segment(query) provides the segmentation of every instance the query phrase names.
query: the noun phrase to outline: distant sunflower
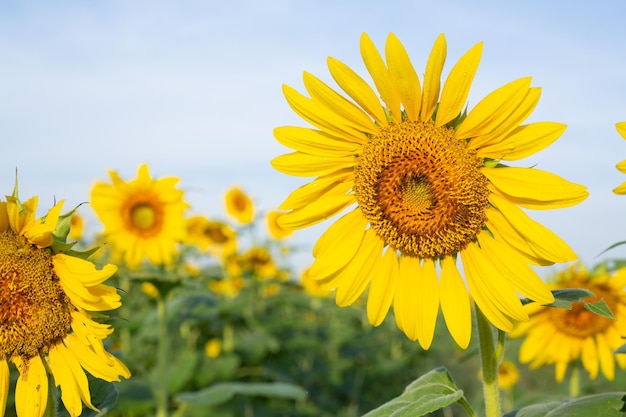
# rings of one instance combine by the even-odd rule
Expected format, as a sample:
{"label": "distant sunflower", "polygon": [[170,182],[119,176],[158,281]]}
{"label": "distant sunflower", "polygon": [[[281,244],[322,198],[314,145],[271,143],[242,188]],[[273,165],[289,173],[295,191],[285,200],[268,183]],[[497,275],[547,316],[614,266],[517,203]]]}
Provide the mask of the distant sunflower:
{"label": "distant sunflower", "polygon": [[76,213],[71,216],[70,231],[68,237],[69,239],[74,240],[80,240],[83,236],[84,231],[85,227],[85,221],[83,217]]}
{"label": "distant sunflower", "polygon": [[[626,139],[626,122],[621,122],[616,124],[616,128],[618,132],[622,137],[622,138]],[[621,195],[626,194],[626,181],[619,186],[614,189],[613,192]],[[621,173],[626,173],[626,159],[617,164],[616,167]]]}
{"label": "distant sunflower", "polygon": [[170,265],[177,250],[176,245],[185,239],[185,226],[184,211],[189,207],[183,199],[183,192],[175,187],[179,180],[176,176],[157,179],[151,178],[147,164],[143,164],[139,167],[136,179],[126,182],[114,171],[109,171],[112,183],[97,182],[91,193],[91,205],[104,226],[104,238],[116,254],[122,257],[129,267],[134,269],[139,267],[143,259],[147,257],[150,263]]}
{"label": "distant sunflower", "polygon": [[[82,413],[82,404],[98,412],[91,400],[86,371],[95,377],[108,381],[118,381],[120,377],[129,378],[130,373],[124,364],[105,350],[102,342],[113,330],[110,325],[101,323],[102,312],[118,308],[122,304],[116,289],[101,283],[116,272],[117,268],[109,263],[98,271],[93,263],[78,256],[65,242],[69,228],[69,215],[60,216],[63,201],[59,202],[41,219],[35,220],[38,198],[33,197],[23,203],[18,199],[17,190],[0,203],[0,407],[3,416],[9,389],[9,361],[15,365],[20,373],[15,390],[15,404],[18,417],[43,415],[48,405],[48,378],[50,374],[61,391],[61,401],[70,414],[76,417]],[[59,230],[62,223],[65,232]]]}
{"label": "distant sunflower", "polygon": [[553,209],[575,205],[587,197],[586,189],[540,169],[504,166],[500,160],[519,160],[546,147],[559,137],[566,127],[558,123],[544,122],[520,125],[531,113],[540,98],[540,88],[530,88],[531,77],[518,79],[490,93],[467,114],[463,109],[482,53],[482,42],[474,46],[453,66],[440,94],[440,80],[446,54],[445,36],[437,38],[426,67],[423,87],[401,42],[392,34],[388,37],[385,50],[386,64],[366,33],[361,38],[361,55],[378,91],[374,91],[360,76],[335,58],[327,59],[330,73],[352,102],[309,73],[304,72],[304,83],[310,98],[285,85],[282,89],[291,108],[316,128],[280,127],[273,132],[280,143],[297,151],[275,158],[271,165],[285,174],[318,178],[292,192],[279,208],[289,211],[278,220],[284,228],[297,229],[313,225],[357,205],[327,229],[313,249],[314,259],[309,275],[336,290],[336,302],[343,307],[352,303],[369,287],[367,314],[372,325],[380,325],[393,303],[396,321],[405,334],[426,348],[430,347],[440,304],[450,334],[461,347],[468,347],[471,333],[470,296],[455,261],[461,258],[469,293],[492,324],[505,331],[511,330],[513,321],[528,319],[517,293],[545,304],[554,300],[543,280],[528,266],[568,261],[577,258],[569,246],[551,231],[529,218],[522,209]]}
{"label": "distant sunflower", "polygon": [[255,213],[255,208],[252,200],[240,187],[233,187],[226,192],[225,199],[226,212],[240,223],[245,225],[250,223],[253,221]]}
{"label": "distant sunflower", "polygon": [[620,269],[612,275],[604,271],[592,275],[581,265],[574,265],[558,274],[555,283],[551,284],[551,289],[572,288],[582,288],[590,290],[596,295],[583,301],[592,302],[603,299],[614,314],[615,320],[597,315],[585,309],[583,303],[573,303],[573,309],[543,307],[533,303],[526,306],[531,320],[519,324],[510,335],[514,337],[525,337],[520,349],[519,357],[522,363],[530,363],[532,368],[555,364],[556,381],[562,382],[569,364],[579,359],[592,380],[596,378],[600,369],[608,380],[613,380],[615,373],[615,360],[623,370],[626,366],[626,355],[614,355],[614,350],[625,343],[621,336],[626,336],[626,268]]}
{"label": "distant sunflower", "polygon": [[223,222],[212,220],[200,215],[196,215],[186,219],[187,235],[187,242],[198,247],[201,250],[206,252],[219,259],[223,259],[232,255],[237,251],[237,232],[227,224]]}

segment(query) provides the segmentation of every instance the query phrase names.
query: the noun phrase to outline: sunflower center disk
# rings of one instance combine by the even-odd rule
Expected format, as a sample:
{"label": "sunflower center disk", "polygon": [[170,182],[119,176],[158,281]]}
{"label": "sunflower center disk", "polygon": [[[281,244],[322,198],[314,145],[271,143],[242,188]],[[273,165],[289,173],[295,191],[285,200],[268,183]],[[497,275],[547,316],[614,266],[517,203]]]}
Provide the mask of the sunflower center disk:
{"label": "sunflower center disk", "polygon": [[[555,325],[562,333],[578,338],[584,338],[602,333],[616,321],[606,317],[600,316],[584,308],[584,303],[574,302],[571,310],[565,309],[547,309],[552,316],[552,321]],[[601,286],[588,287],[588,285],[585,287],[595,294],[595,297],[584,300],[588,302],[595,302],[604,299],[611,311],[615,312],[619,301],[614,293],[608,288]],[[582,288],[586,286],[571,283],[573,288],[579,287]]]}
{"label": "sunflower center disk", "polygon": [[423,258],[439,258],[459,252],[467,246],[483,228],[486,220],[485,210],[488,206],[488,181],[480,171],[482,161],[473,150],[467,148],[465,140],[454,138],[454,129],[435,126],[432,121],[399,123],[385,128],[365,145],[361,154],[355,157],[355,197],[364,215],[382,240],[405,255]]}
{"label": "sunflower center disk", "polygon": [[135,206],[131,209],[131,217],[133,225],[137,228],[141,230],[146,230],[151,229],[154,225],[156,221],[156,215],[154,209],[149,205],[144,204],[140,204]]}
{"label": "sunflower center disk", "polygon": [[10,230],[0,234],[0,359],[16,355],[27,358],[47,352],[47,348],[56,340],[65,336],[70,331],[71,317],[71,302],[62,289],[58,278],[53,271],[52,255],[48,249],[40,249],[12,231]]}

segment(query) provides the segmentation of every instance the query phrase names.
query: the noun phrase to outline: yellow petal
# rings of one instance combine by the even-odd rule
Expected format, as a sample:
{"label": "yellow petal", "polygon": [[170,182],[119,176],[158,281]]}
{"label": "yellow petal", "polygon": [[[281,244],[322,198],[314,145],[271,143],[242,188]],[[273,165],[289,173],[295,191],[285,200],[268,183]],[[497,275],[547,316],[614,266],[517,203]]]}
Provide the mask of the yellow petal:
{"label": "yellow petal", "polygon": [[10,377],[10,373],[7,361],[4,359],[0,361],[0,417],[4,417],[6,409],[6,405],[9,391]]}
{"label": "yellow petal", "polygon": [[624,160],[617,164],[616,163],[616,167],[620,172],[625,173],[626,173],[626,160]]}
{"label": "yellow petal", "polygon": [[597,376],[599,368],[599,362],[598,355],[594,338],[591,336],[589,336],[584,339],[581,358],[583,366],[588,373],[591,379],[595,379]]}
{"label": "yellow petal", "polygon": [[585,186],[570,182],[553,173],[533,168],[514,167],[494,168],[482,167],[481,171],[498,190],[507,196],[509,200],[516,204],[529,209],[552,209],[569,207],[579,203],[588,197],[588,193]]}
{"label": "yellow petal", "polygon": [[349,154],[354,154],[359,148],[359,142],[348,142],[345,137],[337,137],[319,130],[301,127],[284,126],[274,129],[274,136],[278,142],[285,146],[307,154],[321,156],[339,156]]}
{"label": "yellow petal", "polygon": [[393,303],[393,308],[397,326],[402,330],[409,339],[414,341],[418,339],[419,330],[418,315],[418,311],[415,300],[419,290],[418,283],[421,274],[420,259],[402,255],[399,262],[398,279],[398,284]]}
{"label": "yellow petal", "polygon": [[440,281],[440,300],[442,312],[448,329],[455,342],[464,350],[468,347],[471,337],[472,326],[471,319],[471,308],[469,295],[467,289],[452,257],[446,256],[442,261]]}
{"label": "yellow petal", "polygon": [[385,126],[388,124],[384,110],[376,94],[366,82],[357,74],[345,64],[336,59],[329,57],[327,62],[329,70],[334,80],[345,92],[381,126]]}
{"label": "yellow petal", "polygon": [[[321,103],[344,120],[345,124],[351,126],[357,130],[371,134],[376,134],[379,130],[368,115],[361,109],[331,88],[323,82],[306,71],[303,76],[305,87],[312,97]],[[366,136],[363,135],[361,143],[366,142]]]}
{"label": "yellow petal", "polygon": [[351,169],[354,165],[354,156],[350,155],[339,157],[323,157],[306,154],[299,152],[294,152],[276,157],[271,161],[271,165],[277,170],[288,175],[308,177],[313,176],[323,176],[342,169],[349,168]]}
{"label": "yellow petal", "polygon": [[[473,138],[491,133],[495,129],[509,117],[514,110],[518,107],[528,92],[531,81],[531,77],[525,77],[509,83],[495,90],[482,99],[469,113],[465,119],[458,128],[455,135],[458,138]],[[474,142],[470,142],[470,146],[474,148],[480,147]]]}
{"label": "yellow petal", "polygon": [[364,291],[371,279],[372,275],[372,271],[377,262],[380,263],[384,243],[376,234],[375,230],[371,228],[366,231],[365,235],[357,252],[346,268],[341,271],[338,275],[345,276],[338,279],[344,282],[337,287],[336,296],[337,305],[344,307],[350,305],[356,301]]}
{"label": "yellow petal", "polygon": [[0,202],[0,233],[2,233],[8,230],[9,226],[9,221],[7,209],[7,203],[5,202]]}
{"label": "yellow petal", "polygon": [[626,181],[619,186],[613,189],[613,192],[616,194],[621,195],[626,194]]}
{"label": "yellow petal", "polygon": [[61,209],[64,201],[62,200],[52,208],[48,213],[45,219],[41,219],[34,222],[29,226],[25,227],[22,234],[32,243],[36,245],[40,248],[43,248],[51,246],[53,242],[53,238],[52,234],[56,228]]}
{"label": "yellow petal", "polygon": [[540,122],[521,126],[516,129],[501,142],[488,145],[483,147],[478,150],[478,156],[492,158],[498,160],[519,160],[542,150],[554,142],[565,130],[567,126],[563,124],[551,122]]}
{"label": "yellow petal", "polygon": [[614,380],[615,374],[615,363],[613,349],[609,346],[603,333],[596,333],[596,339],[598,355],[600,364],[600,368],[604,376],[610,381]]}
{"label": "yellow petal", "polygon": [[345,138],[349,141],[359,141],[363,139],[364,135],[362,131],[347,123],[345,119],[318,101],[305,97],[289,86],[283,85],[283,93],[290,107],[301,117],[309,123],[321,130],[338,137]]}
{"label": "yellow petal", "polygon": [[310,226],[321,222],[333,216],[349,206],[355,203],[355,199],[353,194],[345,194],[336,196],[324,197],[302,208],[283,214],[278,220],[279,225],[286,229],[298,229]]}
{"label": "yellow petal", "polygon": [[64,406],[71,415],[80,415],[82,411],[82,402],[95,411],[100,411],[92,405],[87,378],[80,364],[72,352],[66,348],[62,343],[51,347],[49,351],[49,362],[50,368],[54,377],[55,385],[61,388],[61,398]]}
{"label": "yellow petal", "polygon": [[477,236],[480,247],[488,253],[492,253],[491,260],[494,266],[500,273],[501,279],[506,279],[518,293],[540,304],[548,304],[554,302],[554,297],[547,285],[525,262],[504,243],[484,233],[482,233]]}
{"label": "yellow petal", "polygon": [[422,98],[421,112],[420,116],[423,121],[431,119],[439,98],[440,84],[441,76],[446,57],[446,41],[444,35],[440,34],[436,40],[428,60],[425,71]]}
{"label": "yellow petal", "polygon": [[615,124],[616,128],[616,129],[618,132],[622,137],[622,138],[626,139],[626,122],[620,122]]}
{"label": "yellow petal", "polygon": [[330,226],[318,241],[314,249],[314,255],[316,258],[309,270],[308,274],[311,279],[324,279],[343,268],[353,258],[360,246],[364,236],[367,221],[361,214],[359,208],[345,215]]}
{"label": "yellow petal", "polygon": [[46,409],[48,393],[48,377],[40,356],[35,356],[24,362],[16,356],[12,359],[16,365],[20,373],[17,382],[15,392],[15,405],[18,417],[41,417]]}
{"label": "yellow petal", "polygon": [[394,295],[396,291],[398,280],[398,257],[396,251],[388,247],[381,260],[376,263],[372,272],[372,278],[368,294],[367,307],[367,314],[369,322],[374,326],[380,325],[386,316],[393,300]]}
{"label": "yellow petal", "polygon": [[362,57],[366,67],[372,78],[379,93],[387,108],[396,122],[402,121],[402,117],[400,109],[400,97],[392,81],[388,70],[384,62],[375,46],[367,34],[363,32],[360,42],[360,48]]}
{"label": "yellow petal", "polygon": [[512,235],[518,235],[525,244],[536,257],[552,263],[557,262],[567,262],[577,259],[576,255],[569,245],[548,228],[533,220],[522,210],[502,197],[492,194],[489,199],[491,203],[495,205],[498,210],[488,210],[487,214],[489,219],[496,227],[498,234],[501,234],[506,241],[519,249],[524,250],[519,246],[517,246],[515,239],[511,242]]}
{"label": "yellow petal", "polygon": [[563,381],[568,366],[568,362],[559,362],[555,363],[555,379],[557,383],[561,383]]}
{"label": "yellow petal", "polygon": [[418,340],[423,349],[427,350],[431,345],[433,339],[439,308],[439,286],[437,274],[433,260],[427,257],[423,262],[417,283],[418,287],[418,292],[414,294],[417,310],[417,320]]}
{"label": "yellow petal", "polygon": [[98,271],[95,265],[90,261],[60,253],[53,256],[53,264],[56,275],[61,279],[71,280],[71,286],[93,286],[103,282],[115,274],[117,270],[116,266],[112,264],[107,264]]}
{"label": "yellow petal", "polygon": [[449,74],[442,91],[436,118],[436,126],[442,126],[454,119],[460,114],[466,104],[472,82],[481,59],[483,43],[479,42],[462,56],[453,67]]}
{"label": "yellow petal", "polygon": [[97,378],[102,379],[108,382],[119,381],[121,376],[127,379],[131,374],[124,364],[112,355],[108,354],[105,358],[99,355],[90,347],[84,344],[74,335],[68,334],[63,341],[65,345],[74,355],[84,369]]}
{"label": "yellow petal", "polygon": [[470,292],[476,303],[483,313],[491,323],[502,330],[507,332],[512,330],[512,319],[523,321],[528,320],[528,316],[515,292],[506,281],[500,280],[500,273],[491,262],[491,257],[500,256],[496,254],[488,254],[474,244],[469,244],[461,253],[465,274]]}
{"label": "yellow petal", "polygon": [[354,187],[354,176],[352,170],[346,170],[344,169],[318,178],[311,182],[294,190],[287,198],[284,202],[280,204],[279,209],[284,210],[294,210],[299,209],[325,196],[333,196],[346,194]]}
{"label": "yellow petal", "polygon": [[419,115],[421,104],[421,87],[419,78],[414,68],[404,47],[394,34],[390,34],[387,39],[386,46],[386,58],[390,75],[395,88],[400,96],[404,108],[410,121],[416,121]]}

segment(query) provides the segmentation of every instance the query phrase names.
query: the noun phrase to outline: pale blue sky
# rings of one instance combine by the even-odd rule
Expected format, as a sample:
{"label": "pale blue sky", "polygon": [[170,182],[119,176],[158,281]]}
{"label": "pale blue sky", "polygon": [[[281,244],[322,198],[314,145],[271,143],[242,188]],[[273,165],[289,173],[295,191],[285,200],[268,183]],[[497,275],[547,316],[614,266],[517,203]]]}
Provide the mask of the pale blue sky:
{"label": "pale blue sky", "polygon": [[[626,158],[626,142],[617,135],[613,124],[626,119],[626,2],[582,2],[570,7],[561,2],[401,1],[158,1],[94,1],[22,2],[3,1],[0,5],[0,135],[4,151],[0,153],[0,184],[5,195],[12,190],[15,168],[19,169],[22,197],[39,194],[42,207],[50,207],[54,197],[67,200],[68,207],[86,201],[94,180],[107,178],[107,168],[117,169],[125,179],[134,177],[139,163],[147,162],[155,176],[178,175],[194,211],[223,218],[222,193],[232,185],[241,185],[263,210],[276,207],[292,189],[305,181],[274,172],[268,161],[287,150],[274,141],[272,128],[282,125],[306,125],[288,107],[280,91],[283,82],[303,91],[301,75],[304,69],[330,82],[325,57],[336,57],[366,76],[359,54],[359,36],[366,31],[380,48],[391,31],[402,40],[419,72],[438,34],[444,31],[448,42],[448,59],[444,74],[471,45],[484,40],[484,54],[469,97],[470,108],[488,92],[519,77],[533,75],[533,85],[543,87],[542,99],[529,121],[551,120],[566,123],[569,129],[552,147],[519,163],[548,170],[588,186],[591,196],[576,208],[530,214],[566,239],[586,263],[596,262],[595,256],[612,243],[626,239],[626,197],[614,196],[610,190],[626,179],[613,165]],[[295,236],[295,242],[311,245],[329,222]],[[307,251],[298,261],[305,263],[310,259]],[[626,248],[610,254],[626,256]]]}

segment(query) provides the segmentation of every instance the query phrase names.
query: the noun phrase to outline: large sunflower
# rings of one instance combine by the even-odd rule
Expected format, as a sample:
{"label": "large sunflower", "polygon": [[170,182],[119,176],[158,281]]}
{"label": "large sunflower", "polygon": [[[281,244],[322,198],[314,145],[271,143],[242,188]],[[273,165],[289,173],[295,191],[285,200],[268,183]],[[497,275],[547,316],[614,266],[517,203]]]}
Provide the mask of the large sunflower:
{"label": "large sunflower", "polygon": [[109,263],[98,271],[90,261],[75,256],[70,245],[64,243],[69,227],[69,217],[64,233],[57,230],[63,201],[54,206],[44,218],[36,220],[37,196],[21,204],[15,193],[0,204],[0,405],[3,416],[9,388],[9,361],[15,365],[20,373],[15,390],[15,403],[18,416],[42,416],[47,406],[49,373],[60,390],[62,402],[72,416],[81,415],[83,403],[92,409],[97,410],[92,403],[85,371],[98,378],[108,381],[118,381],[120,376],[127,378],[131,375],[125,365],[105,350],[102,340],[113,331],[111,326],[98,322],[95,316],[102,317],[101,312],[118,308],[121,304],[116,289],[101,283],[116,272],[117,268]]}
{"label": "large sunflower", "polygon": [[[616,124],[616,128],[618,132],[622,137],[622,138],[626,139],[626,122],[620,122]],[[612,191],[617,194],[626,194],[626,181],[619,186]],[[617,163],[616,168],[623,173],[626,173],[626,160]]]}
{"label": "large sunflower", "polygon": [[109,171],[112,183],[97,182],[93,188],[91,194],[91,205],[104,226],[104,237],[115,253],[121,256],[130,268],[138,268],[145,257],[151,262],[158,265],[171,263],[177,251],[176,244],[183,241],[186,232],[184,212],[189,206],[183,199],[183,192],[175,187],[179,180],[176,176],[157,179],[151,177],[147,165],[143,164],[139,167],[136,179],[126,182],[114,171]]}
{"label": "large sunflower", "polygon": [[[528,265],[543,265],[573,260],[576,256],[567,244],[552,232],[529,218],[521,208],[550,209],[572,206],[587,198],[586,188],[539,169],[503,166],[499,161],[521,159],[551,144],[565,129],[564,124],[545,122],[520,125],[530,114],[539,100],[540,88],[530,88],[530,76],[516,80],[490,93],[467,114],[463,109],[480,59],[483,43],[476,44],[454,65],[440,92],[440,80],[446,54],[445,36],[437,38],[426,67],[423,86],[401,42],[391,33],[385,47],[386,64],[366,33],[361,38],[361,55],[384,104],[362,78],[339,60],[328,58],[329,73],[351,99],[346,98],[306,71],[303,80],[310,99],[287,86],[282,89],[291,108],[316,128],[280,127],[273,132],[279,142],[297,151],[273,159],[273,167],[286,174],[318,178],[291,193],[279,208],[290,211],[279,219],[283,227],[295,229],[314,225],[357,203],[355,207],[328,228],[312,250],[316,259],[308,273],[336,290],[336,300],[341,307],[353,303],[369,285],[367,313],[371,324],[380,325],[392,303],[397,324],[406,335],[428,349],[431,343],[440,305],[452,336],[462,348],[468,345],[471,332],[470,295],[492,324],[505,331],[511,330],[513,321],[528,319],[517,295],[522,294],[543,304],[554,300],[546,285]],[[465,283],[456,264],[460,256],[465,274]]]}
{"label": "large sunflower", "polygon": [[551,289],[574,288],[585,288],[596,295],[583,301],[592,302],[602,299],[606,302],[616,319],[605,318],[585,309],[584,303],[574,302],[571,310],[545,307],[532,303],[526,306],[531,320],[517,324],[510,336],[514,337],[525,337],[520,349],[519,357],[521,362],[530,363],[532,368],[555,364],[556,381],[562,381],[569,364],[580,359],[584,368],[589,374],[590,378],[595,379],[600,369],[608,380],[614,380],[616,359],[622,369],[626,367],[626,355],[614,355],[614,350],[624,344],[622,337],[626,336],[626,293],[624,289],[626,285],[626,268],[620,269],[612,275],[603,270],[590,274],[583,266],[575,265],[558,274],[555,282],[550,285]]}

